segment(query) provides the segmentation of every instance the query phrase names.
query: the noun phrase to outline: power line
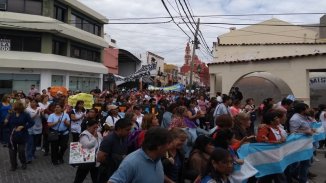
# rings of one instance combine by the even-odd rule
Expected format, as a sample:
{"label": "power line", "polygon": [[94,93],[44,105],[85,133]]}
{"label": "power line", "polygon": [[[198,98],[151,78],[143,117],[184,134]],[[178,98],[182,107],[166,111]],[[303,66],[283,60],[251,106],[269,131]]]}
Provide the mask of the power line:
{"label": "power line", "polygon": [[[199,30],[199,36],[202,41],[204,45],[203,45],[208,53],[211,53],[211,51],[203,35],[201,30]],[[193,17],[194,16],[196,15],[192,15],[191,10],[190,12],[191,7],[190,3],[188,8],[188,6],[186,2],[186,0],[183,0],[184,4],[185,4],[186,8],[187,9],[190,16],[194,24],[196,25],[196,23]],[[182,4],[180,0],[179,1],[180,5],[181,5],[183,10],[186,15],[187,19],[191,22],[191,21],[187,15],[187,13],[184,9]],[[189,3],[189,1],[187,2]]]}
{"label": "power line", "polygon": [[165,0],[161,0],[162,3],[164,7],[170,16],[172,20],[180,29],[181,30],[187,35],[190,40],[192,38],[179,26],[180,25],[176,23],[174,19],[166,5],[164,1]]}
{"label": "power line", "polygon": [[[319,15],[326,14],[326,12],[305,12],[297,13],[293,12],[295,13],[266,13],[248,14],[220,14],[202,15],[198,15],[193,17],[202,18],[209,17],[207,18],[220,17],[236,17],[255,16],[273,16],[280,15],[287,16],[306,15]],[[111,21],[122,20],[145,20],[164,19],[169,19],[172,17],[166,16],[158,16],[154,17],[135,17],[117,18],[112,18],[108,19]],[[179,16],[173,16],[173,18],[183,18],[185,17]],[[188,0],[186,1],[190,2]],[[101,18],[100,20],[102,20]]]}
{"label": "power line", "polygon": [[[207,25],[249,25],[247,26],[252,25],[265,26],[269,26],[273,27],[271,26],[288,27],[295,27],[299,26],[304,27],[317,27],[315,28],[322,27],[326,27],[326,25],[314,25],[300,24],[294,25],[296,24],[274,24],[258,23],[234,23],[218,22],[203,22],[200,24]],[[179,23],[182,24],[182,22]]]}
{"label": "power line", "polygon": [[[189,26],[183,18],[182,20],[188,28],[193,35],[194,35],[194,32],[193,31]],[[170,2],[169,0],[167,0],[167,1],[174,10],[178,13],[178,12]],[[180,7],[177,7],[179,11],[180,15],[181,16],[182,16],[180,11],[179,8]]]}
{"label": "power line", "polygon": [[162,37],[171,37],[180,38],[180,36],[166,35],[152,33],[144,32],[135,31],[122,29],[116,28],[110,28],[110,30],[116,30],[120,31],[119,30],[121,31],[134,33],[139,34],[149,35],[153,36]]}

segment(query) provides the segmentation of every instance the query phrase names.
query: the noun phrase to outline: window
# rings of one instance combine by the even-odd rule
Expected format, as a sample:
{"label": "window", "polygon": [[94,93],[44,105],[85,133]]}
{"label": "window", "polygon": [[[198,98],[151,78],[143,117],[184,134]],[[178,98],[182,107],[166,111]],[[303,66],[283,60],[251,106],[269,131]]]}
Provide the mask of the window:
{"label": "window", "polygon": [[90,47],[88,46],[75,43],[71,45],[71,57],[76,58],[93,61],[98,62],[100,62],[100,50],[95,48]]}
{"label": "window", "polygon": [[25,31],[16,31],[10,30],[12,31],[5,30],[1,30],[0,33],[0,39],[9,39],[11,44],[10,46],[10,50],[13,51],[24,51],[37,52],[41,52],[41,37],[38,33],[34,33]]}
{"label": "window", "polygon": [[64,77],[61,75],[52,75],[51,87],[52,86],[63,86],[64,82],[63,81]]}
{"label": "window", "polygon": [[9,0],[8,3],[8,11],[31,14],[42,15],[42,4],[43,6],[42,0]]}
{"label": "window", "polygon": [[74,91],[75,90],[80,90],[84,92],[89,92],[97,86],[99,85],[99,80],[98,78],[84,77],[80,77],[70,76],[69,79],[69,89]]}
{"label": "window", "polygon": [[100,26],[96,25],[94,27],[94,34],[99,35],[97,36],[101,36],[101,31],[99,30],[101,30]]}
{"label": "window", "polygon": [[79,17],[73,14],[72,13],[71,20],[71,24],[76,27],[80,29],[82,29],[82,19]]}
{"label": "window", "polygon": [[54,54],[66,56],[67,55],[66,53],[67,45],[65,41],[59,40],[54,39],[52,42],[52,53]]}
{"label": "window", "polygon": [[66,10],[67,9],[62,6],[55,4],[54,9],[54,18],[60,21],[65,22]]}
{"label": "window", "polygon": [[23,13],[24,11],[24,0],[9,0],[8,3],[8,11],[18,12],[19,13]]}
{"label": "window", "polygon": [[36,52],[40,52],[41,50],[41,38],[39,37],[24,37],[23,40],[23,51]]}
{"label": "window", "polygon": [[98,36],[101,36],[101,26],[99,26],[99,24],[82,15],[80,15],[72,14],[71,19],[71,20],[70,24],[78,28],[88,32],[94,34]]}
{"label": "window", "polygon": [[32,14],[41,15],[42,13],[42,1],[40,0],[25,0],[25,13]]}

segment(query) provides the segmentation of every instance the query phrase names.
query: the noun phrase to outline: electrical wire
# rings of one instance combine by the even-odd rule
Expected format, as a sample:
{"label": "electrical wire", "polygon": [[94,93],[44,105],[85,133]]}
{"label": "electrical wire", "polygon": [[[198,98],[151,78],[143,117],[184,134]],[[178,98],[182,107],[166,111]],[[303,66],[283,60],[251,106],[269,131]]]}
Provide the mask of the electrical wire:
{"label": "electrical wire", "polygon": [[[199,34],[198,34],[200,38],[204,45],[203,45],[205,48],[208,54],[209,53],[211,54],[212,51],[210,49],[203,35],[201,30],[199,28]],[[186,0],[183,0],[184,3],[188,12],[190,17],[191,17],[192,21],[195,25],[197,25],[193,17],[195,15],[193,14],[192,16],[191,10],[190,12],[191,7],[190,3],[188,8],[188,6]],[[187,15],[187,13],[183,7],[183,6],[180,0],[179,1],[179,2],[184,12],[185,13],[188,20],[188,21],[192,22],[191,21]],[[188,2],[189,4],[189,1]]]}
{"label": "electrical wire", "polygon": [[179,26],[180,25],[176,23],[172,15],[166,5],[164,1],[165,0],[161,0],[162,3],[164,7],[170,16],[172,20],[180,29],[181,30],[187,35],[190,40],[192,38]]}
{"label": "electrical wire", "polygon": [[[193,31],[189,26],[183,18],[182,20],[188,28],[193,35],[194,35],[194,32]],[[170,2],[169,0],[166,1],[170,4],[170,5],[175,11],[176,12],[178,13],[178,12]],[[180,11],[179,8],[178,9],[180,13],[180,16],[182,16]]]}

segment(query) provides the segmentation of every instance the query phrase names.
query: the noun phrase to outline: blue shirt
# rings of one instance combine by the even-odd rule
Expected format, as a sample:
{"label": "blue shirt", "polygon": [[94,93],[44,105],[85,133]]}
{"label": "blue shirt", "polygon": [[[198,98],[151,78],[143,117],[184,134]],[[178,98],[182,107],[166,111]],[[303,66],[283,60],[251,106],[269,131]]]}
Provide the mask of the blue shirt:
{"label": "blue shirt", "polygon": [[54,123],[60,120],[61,118],[61,124],[60,122],[54,126],[51,127],[51,129],[56,130],[60,131],[58,132],[63,132],[62,135],[65,135],[69,133],[68,128],[64,123],[65,119],[66,120],[69,122],[70,122],[70,118],[69,118],[68,114],[64,113],[62,117],[62,114],[60,115],[59,116],[54,113],[52,114],[48,117],[48,121],[46,122],[50,123]]}
{"label": "blue shirt", "polygon": [[164,175],[163,166],[160,159],[159,159],[155,161],[151,159],[147,155],[142,149],[139,149],[134,152],[128,155],[123,161],[116,172],[110,177],[109,182],[116,183],[163,183],[164,181]]}
{"label": "blue shirt", "polygon": [[12,108],[12,106],[10,105],[4,106],[6,105],[3,105],[0,101],[0,124],[3,123],[8,114],[9,110],[13,109]]}

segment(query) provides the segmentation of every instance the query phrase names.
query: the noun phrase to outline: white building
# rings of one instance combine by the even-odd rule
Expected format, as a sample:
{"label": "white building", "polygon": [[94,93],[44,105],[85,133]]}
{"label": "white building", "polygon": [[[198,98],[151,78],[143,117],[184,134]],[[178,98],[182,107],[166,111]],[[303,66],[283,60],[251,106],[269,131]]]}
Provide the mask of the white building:
{"label": "white building", "polygon": [[0,26],[0,50],[5,50],[0,52],[0,94],[9,93],[13,90],[22,90],[27,93],[31,85],[34,84],[41,90],[54,85],[64,86],[72,90],[76,90],[89,91],[99,85],[101,89],[103,74],[109,73],[107,69],[102,63],[103,49],[108,47],[108,43],[104,40],[103,27],[108,21],[107,18],[94,11],[76,0],[64,0],[32,1],[26,0],[16,1],[10,0],[0,4],[2,11],[0,11],[0,21],[3,22]]}
{"label": "white building", "polygon": [[156,70],[151,71],[151,76],[156,76],[160,74],[158,73],[163,73],[164,71],[164,58],[158,55],[148,51],[147,53],[146,51],[146,58],[147,64],[152,64],[150,63],[156,62],[157,64]]}

